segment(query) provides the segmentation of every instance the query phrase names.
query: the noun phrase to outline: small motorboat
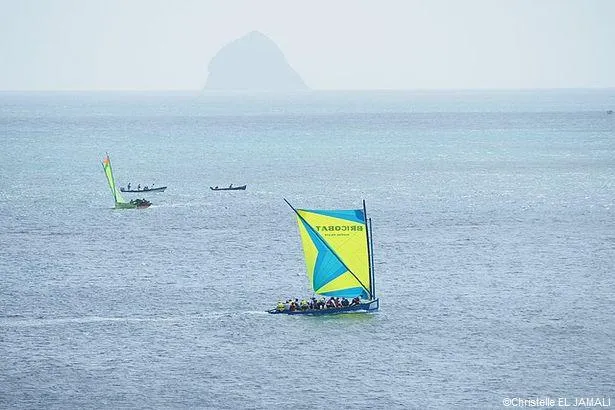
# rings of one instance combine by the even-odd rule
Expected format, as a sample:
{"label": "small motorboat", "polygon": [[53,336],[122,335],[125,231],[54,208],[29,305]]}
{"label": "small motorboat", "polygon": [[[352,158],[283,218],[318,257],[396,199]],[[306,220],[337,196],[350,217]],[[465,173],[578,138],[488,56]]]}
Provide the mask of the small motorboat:
{"label": "small motorboat", "polygon": [[135,189],[126,188],[122,187],[120,189],[121,192],[128,193],[133,193],[152,192],[163,192],[165,191],[167,187],[166,186],[160,187],[150,188],[146,186],[146,187]]}
{"label": "small motorboat", "polygon": [[211,187],[210,185],[210,189],[215,191],[219,191],[238,190],[245,190],[247,186],[248,185],[234,186],[231,184],[227,187],[217,187],[219,186]]}

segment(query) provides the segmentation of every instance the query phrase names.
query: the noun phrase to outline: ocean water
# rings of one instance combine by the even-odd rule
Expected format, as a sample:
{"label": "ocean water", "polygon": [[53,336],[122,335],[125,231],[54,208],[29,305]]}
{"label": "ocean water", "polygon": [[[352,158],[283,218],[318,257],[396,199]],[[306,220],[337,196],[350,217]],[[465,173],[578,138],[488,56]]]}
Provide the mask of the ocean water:
{"label": "ocean water", "polygon": [[[0,98],[0,408],[189,408],[224,409],[317,408],[502,408],[505,398],[609,397],[615,406],[615,116],[605,112],[615,107],[615,90],[431,92],[315,92],[298,94],[94,93],[1,93]],[[364,198],[374,225],[376,288],[382,306],[378,313],[315,317],[284,317],[265,314],[280,298],[310,296],[295,218],[283,197],[299,208],[356,208]],[[165,193],[142,195],[154,203],[146,210],[116,211],[99,161],[109,152],[118,184],[169,186]],[[212,192],[209,185],[248,184],[244,192]]]}

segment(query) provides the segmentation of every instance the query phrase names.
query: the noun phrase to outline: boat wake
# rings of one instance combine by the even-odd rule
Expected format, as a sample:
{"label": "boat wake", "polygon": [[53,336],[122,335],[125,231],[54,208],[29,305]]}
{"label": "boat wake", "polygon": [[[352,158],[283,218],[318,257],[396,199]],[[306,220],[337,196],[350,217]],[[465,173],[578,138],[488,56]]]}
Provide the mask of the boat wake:
{"label": "boat wake", "polygon": [[172,208],[189,207],[193,207],[203,205],[205,204],[203,204],[195,202],[185,202],[181,203],[177,203],[159,204],[155,204],[157,203],[152,204],[151,208]]}
{"label": "boat wake", "polygon": [[255,315],[267,315],[268,313],[265,310],[261,311],[246,311],[241,313],[246,315],[250,314]]}
{"label": "boat wake", "polygon": [[67,324],[82,324],[108,322],[148,322],[171,321],[177,321],[178,317],[110,317],[94,316],[72,317],[50,318],[38,317],[40,318],[28,318],[20,316],[13,316],[9,317],[0,318],[0,327],[30,327],[49,326]]}
{"label": "boat wake", "polygon": [[19,315],[0,316],[0,328],[25,327],[37,327],[78,324],[89,324],[114,322],[121,323],[154,322],[178,322],[208,319],[216,319],[225,317],[230,318],[245,315],[267,315],[265,311],[254,310],[246,311],[223,311],[225,310],[202,313],[198,313],[176,316],[93,316],[67,317],[27,317]]}

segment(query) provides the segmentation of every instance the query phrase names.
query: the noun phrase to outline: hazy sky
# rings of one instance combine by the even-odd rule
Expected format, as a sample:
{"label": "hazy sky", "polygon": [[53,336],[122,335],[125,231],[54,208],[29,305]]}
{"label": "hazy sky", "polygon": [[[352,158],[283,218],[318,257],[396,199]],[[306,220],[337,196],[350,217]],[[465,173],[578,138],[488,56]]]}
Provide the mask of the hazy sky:
{"label": "hazy sky", "polygon": [[312,89],[405,89],[615,87],[615,0],[302,0],[0,0],[0,90],[200,90],[206,82],[208,62],[223,45],[254,30],[261,31],[279,46],[292,66]]}

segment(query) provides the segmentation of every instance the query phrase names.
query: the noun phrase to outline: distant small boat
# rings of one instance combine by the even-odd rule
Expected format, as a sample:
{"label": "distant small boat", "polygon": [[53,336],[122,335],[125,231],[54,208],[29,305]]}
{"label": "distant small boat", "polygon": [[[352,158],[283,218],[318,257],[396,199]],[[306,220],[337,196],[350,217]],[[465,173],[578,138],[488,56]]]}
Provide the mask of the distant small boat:
{"label": "distant small boat", "polygon": [[235,186],[232,185],[232,184],[227,187],[217,187],[219,186],[211,187],[210,185],[210,189],[215,191],[219,191],[238,190],[245,190],[247,185]]}
{"label": "distant small boat", "polygon": [[612,110],[607,110],[606,113],[609,114],[613,114],[614,111]]}
{"label": "distant small boat", "polygon": [[139,189],[131,189],[129,188],[127,189],[123,187],[120,188],[120,191],[126,193],[132,193],[153,192],[164,192],[166,188],[168,187],[164,186],[162,187],[150,188],[146,187]]}

